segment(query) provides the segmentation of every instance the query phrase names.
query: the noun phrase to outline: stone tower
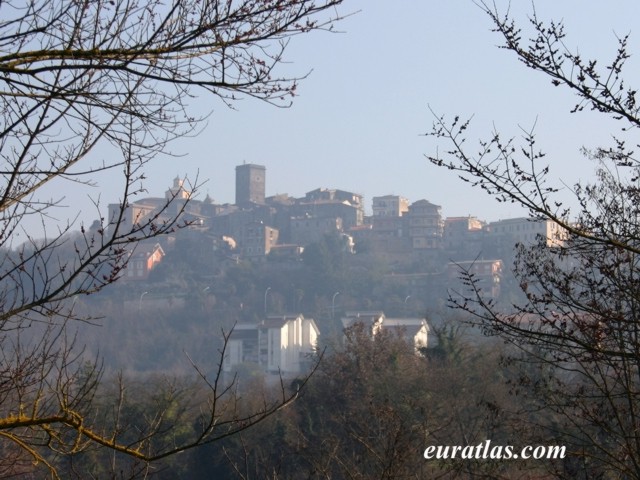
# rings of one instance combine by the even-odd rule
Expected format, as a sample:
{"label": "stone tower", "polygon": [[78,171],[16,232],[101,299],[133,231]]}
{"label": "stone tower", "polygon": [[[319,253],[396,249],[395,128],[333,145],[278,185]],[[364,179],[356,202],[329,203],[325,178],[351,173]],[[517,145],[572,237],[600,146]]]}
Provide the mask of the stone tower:
{"label": "stone tower", "polygon": [[236,167],[236,205],[241,206],[248,206],[252,204],[265,204],[265,184],[266,170],[265,166],[252,164],[244,164]]}

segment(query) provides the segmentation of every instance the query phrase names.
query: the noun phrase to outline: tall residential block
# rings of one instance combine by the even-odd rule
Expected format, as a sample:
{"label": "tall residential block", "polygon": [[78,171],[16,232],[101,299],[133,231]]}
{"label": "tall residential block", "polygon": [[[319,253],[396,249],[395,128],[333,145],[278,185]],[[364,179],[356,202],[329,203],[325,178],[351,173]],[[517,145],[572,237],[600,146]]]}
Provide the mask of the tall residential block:
{"label": "tall residential block", "polygon": [[236,166],[236,205],[241,206],[249,206],[253,204],[265,204],[265,188],[266,170],[265,166],[253,164],[244,164]]}
{"label": "tall residential block", "polygon": [[437,249],[441,247],[444,224],[441,213],[441,207],[423,199],[410,204],[408,212],[402,217],[407,218],[409,227],[409,235],[414,250]]}

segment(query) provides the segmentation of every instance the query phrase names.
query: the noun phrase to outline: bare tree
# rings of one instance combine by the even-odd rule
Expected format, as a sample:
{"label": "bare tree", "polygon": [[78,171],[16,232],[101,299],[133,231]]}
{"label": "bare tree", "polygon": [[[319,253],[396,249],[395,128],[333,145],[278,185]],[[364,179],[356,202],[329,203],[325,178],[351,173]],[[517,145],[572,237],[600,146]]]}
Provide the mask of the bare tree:
{"label": "bare tree", "polygon": [[[161,430],[166,436],[177,423],[167,425],[161,408],[157,413],[159,421],[125,441],[121,438],[122,425],[116,421],[112,429],[98,428],[95,395],[102,379],[97,362],[86,365],[67,325],[80,317],[74,312],[76,295],[93,293],[121,277],[132,247],[139,241],[166,233],[185,224],[180,218],[185,204],[172,198],[152,214],[125,222],[130,202],[143,191],[145,165],[175,138],[196,133],[204,118],[191,114],[189,102],[197,94],[214,96],[230,107],[240,97],[251,97],[279,106],[289,106],[298,79],[278,75],[277,70],[291,36],[330,28],[339,17],[335,9],[342,0],[150,0],[31,0],[0,3],[0,156],[0,414],[1,474],[21,473],[43,467],[57,477],[56,456],[100,446],[140,460],[143,464],[245,428],[287,404],[293,396],[286,392],[277,400],[243,416],[220,409],[234,390],[220,387],[217,375],[211,382],[200,376],[209,393],[201,403],[203,419],[196,435],[162,446],[152,441]],[[100,214],[101,204],[97,198],[92,205],[100,219],[90,228],[74,220],[77,213],[68,214],[69,221],[52,229],[49,220],[59,212],[63,201],[47,198],[52,187],[62,191],[78,184],[94,186],[103,172],[121,173],[119,205],[108,218]],[[46,226],[44,235],[33,234],[26,225],[36,223]],[[107,159],[96,156],[97,146]]]}
{"label": "bare tree", "polygon": [[453,305],[471,312],[475,320],[490,334],[499,335],[521,348],[525,365],[517,387],[532,392],[541,400],[548,422],[538,415],[527,418],[540,426],[547,438],[557,438],[571,448],[571,457],[556,474],[569,478],[640,478],[640,322],[639,241],[640,235],[639,184],[640,163],[634,153],[636,127],[640,126],[640,115],[635,89],[623,82],[623,71],[628,57],[627,36],[618,39],[618,50],[607,65],[568,50],[562,23],[542,21],[534,12],[529,21],[530,30],[522,31],[508,14],[502,15],[494,5],[478,2],[504,40],[503,48],[513,53],[527,67],[549,77],[553,85],[566,88],[578,97],[572,112],[593,111],[618,121],[621,130],[613,136],[613,144],[582,152],[597,165],[594,182],[573,185],[578,207],[572,209],[560,200],[544,153],[538,149],[535,132],[525,131],[521,141],[494,132],[473,151],[465,142],[470,122],[437,117],[431,134],[451,145],[446,154],[428,156],[432,163],[449,169],[501,201],[517,203],[527,208],[533,218],[550,220],[561,227],[562,236],[551,248],[543,241],[531,247],[519,246],[514,270],[527,301],[507,309],[485,298],[472,274],[462,272],[470,291],[466,298],[452,298]]}
{"label": "bare tree", "polygon": [[505,386],[495,380],[507,372],[497,364],[500,347],[467,344],[459,332],[448,328],[438,331],[438,337],[444,340],[438,348],[422,349],[426,356],[416,352],[415,347],[401,332],[378,331],[372,338],[371,325],[357,323],[344,330],[344,338],[329,345],[323,361],[294,405],[246,434],[232,438],[224,451],[231,467],[226,476],[235,478],[294,479],[338,479],[505,478],[531,478],[531,474],[541,472],[540,465],[527,465],[522,461],[516,467],[507,463],[450,459],[443,461],[427,461],[423,450],[430,445],[476,445],[489,438],[497,443],[509,441],[499,412],[509,407]]}

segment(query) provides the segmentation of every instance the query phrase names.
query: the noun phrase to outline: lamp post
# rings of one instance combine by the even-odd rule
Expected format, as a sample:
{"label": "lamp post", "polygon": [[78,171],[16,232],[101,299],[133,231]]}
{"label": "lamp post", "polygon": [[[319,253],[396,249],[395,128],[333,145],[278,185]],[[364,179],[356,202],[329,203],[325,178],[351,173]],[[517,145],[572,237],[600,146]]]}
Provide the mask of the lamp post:
{"label": "lamp post", "polygon": [[267,287],[264,294],[264,313],[266,317],[267,311],[267,297],[268,293],[271,289],[271,287]]}
{"label": "lamp post", "polygon": [[150,292],[146,291],[140,295],[139,302],[139,313],[141,310],[141,308],[143,297]]}
{"label": "lamp post", "polygon": [[334,320],[335,306],[335,300],[336,296],[340,294],[340,292],[335,292],[332,298],[332,304],[331,317],[332,321]]}
{"label": "lamp post", "polygon": [[404,300],[404,310],[405,316],[407,313],[407,302],[411,295],[407,295],[405,299]]}

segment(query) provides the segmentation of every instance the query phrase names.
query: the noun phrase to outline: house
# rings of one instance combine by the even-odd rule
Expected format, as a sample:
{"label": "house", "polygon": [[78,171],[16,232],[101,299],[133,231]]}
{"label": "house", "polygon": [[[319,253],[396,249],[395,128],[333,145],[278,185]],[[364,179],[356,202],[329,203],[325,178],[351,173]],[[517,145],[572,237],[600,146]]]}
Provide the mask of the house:
{"label": "house", "polygon": [[408,343],[413,345],[417,351],[428,346],[429,327],[425,318],[387,318],[383,312],[379,311],[372,311],[368,312],[347,312],[345,316],[341,320],[345,329],[359,323],[364,324],[367,328],[372,337],[383,332],[388,332],[392,334],[405,339]]}
{"label": "house", "polygon": [[292,244],[283,244],[281,245],[275,245],[271,247],[269,254],[269,259],[273,261],[280,262],[293,262],[293,263],[301,261],[304,248],[298,245]]}
{"label": "house", "polygon": [[537,219],[526,217],[520,217],[491,222],[487,227],[490,236],[494,241],[508,241],[511,247],[517,243],[528,245],[534,245],[541,241],[548,246],[557,246],[562,244],[567,233],[557,224],[551,220],[547,219]]}
{"label": "house", "polygon": [[285,315],[269,316],[258,324],[240,324],[235,327],[229,338],[223,362],[223,368],[225,372],[233,372],[235,367],[248,363],[257,365],[265,372],[269,374],[279,374],[285,376],[294,376],[307,370],[311,361],[310,356],[315,350],[319,335],[319,330],[314,320],[305,318],[300,314],[295,315]]}
{"label": "house", "polygon": [[378,333],[383,321],[385,317],[384,312],[380,311],[357,311],[353,312],[349,311],[340,319],[344,329],[346,329],[358,323],[365,325],[367,327],[370,334],[374,335]]}
{"label": "house", "polygon": [[323,235],[332,234],[340,234],[343,230],[342,218],[338,217],[314,217],[306,214],[305,216],[292,218],[290,220],[290,235],[291,243],[302,246],[306,246],[321,239]]}
{"label": "house", "polygon": [[487,233],[484,228],[486,224],[475,217],[469,216],[465,217],[449,217],[444,220],[443,241],[443,248],[445,249],[447,257],[456,261],[474,259],[483,254],[483,240]]}
{"label": "house", "polygon": [[465,285],[467,279],[463,278],[466,274],[471,276],[475,282],[475,288],[479,289],[486,295],[492,298],[497,298],[500,294],[500,289],[503,273],[503,262],[499,259],[490,259],[488,260],[480,260],[453,262],[449,262],[446,266],[448,287],[458,291],[467,289],[470,287]]}
{"label": "house", "polygon": [[164,249],[157,243],[153,244],[149,243],[140,243],[133,249],[129,253],[127,264],[126,274],[124,278],[130,280],[144,280],[148,278],[149,274],[162,260],[165,255]]}
{"label": "house", "polygon": [[396,195],[387,195],[383,196],[373,197],[372,202],[372,209],[374,218],[379,217],[400,217],[408,211],[409,207],[409,202],[406,198]]}
{"label": "house", "polygon": [[279,234],[278,230],[261,222],[251,222],[244,225],[241,230],[239,238],[239,243],[243,255],[247,258],[263,258],[268,255],[272,247],[278,243]]}
{"label": "house", "polygon": [[413,344],[416,350],[417,351],[428,346],[429,326],[424,318],[385,318],[382,324],[381,330],[393,333],[396,336],[404,338],[408,343]]}
{"label": "house", "polygon": [[407,218],[409,228],[408,230],[413,250],[422,250],[437,249],[441,248],[444,225],[441,213],[441,207],[426,200],[420,200],[411,204],[404,216]]}
{"label": "house", "polygon": [[295,205],[291,211],[292,217],[302,217],[307,215],[312,217],[323,218],[342,218],[342,227],[346,230],[354,226],[363,224],[364,220],[364,204],[362,195],[342,190],[319,188],[306,193],[304,197],[297,200]]}

